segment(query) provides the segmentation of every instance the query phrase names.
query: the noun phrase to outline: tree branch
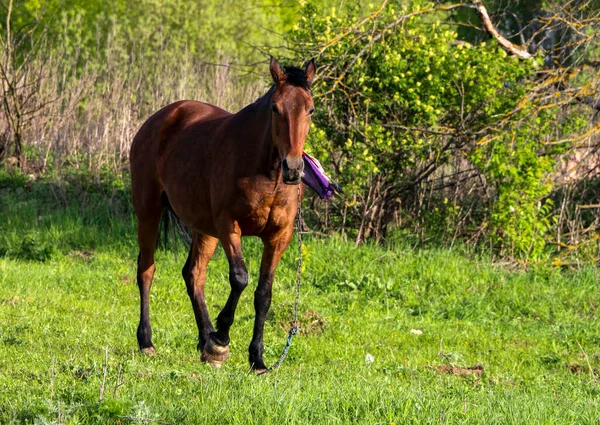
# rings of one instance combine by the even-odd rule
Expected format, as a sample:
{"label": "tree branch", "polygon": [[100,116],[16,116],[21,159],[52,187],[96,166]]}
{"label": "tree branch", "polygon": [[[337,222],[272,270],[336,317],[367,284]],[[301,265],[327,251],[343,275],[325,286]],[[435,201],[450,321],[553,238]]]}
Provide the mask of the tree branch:
{"label": "tree branch", "polygon": [[522,59],[527,60],[534,58],[530,53],[517,47],[511,42],[499,33],[494,26],[485,7],[480,1],[476,1],[473,5],[477,12],[487,33],[493,37],[500,45],[504,49],[509,53]]}

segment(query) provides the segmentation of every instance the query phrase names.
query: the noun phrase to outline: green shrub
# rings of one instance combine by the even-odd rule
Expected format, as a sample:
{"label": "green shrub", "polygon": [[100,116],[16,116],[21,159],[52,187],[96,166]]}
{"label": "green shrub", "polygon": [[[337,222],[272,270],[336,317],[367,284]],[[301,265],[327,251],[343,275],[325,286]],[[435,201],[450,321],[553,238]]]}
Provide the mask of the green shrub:
{"label": "green shrub", "polygon": [[308,3],[292,37],[303,57],[318,55],[320,78],[313,88],[319,103],[308,145],[311,151],[328,163],[327,169],[335,170],[348,195],[334,204],[339,216],[357,230],[357,243],[370,236],[385,237],[388,226],[395,221],[422,234],[424,240],[454,241],[457,235],[470,238],[481,234],[500,252],[518,259],[535,259],[543,256],[547,236],[555,223],[550,195],[552,190],[550,175],[556,165],[557,154],[566,150],[548,146],[545,142],[555,131],[574,132],[584,128],[576,123],[557,119],[557,108],[541,108],[530,99],[537,65],[535,61],[522,61],[510,56],[494,42],[473,45],[458,39],[456,27],[442,24],[443,12],[431,12],[429,1],[412,1],[409,6],[404,2],[391,2],[380,10],[371,9],[366,18],[357,5],[342,13],[333,9],[328,14]]}

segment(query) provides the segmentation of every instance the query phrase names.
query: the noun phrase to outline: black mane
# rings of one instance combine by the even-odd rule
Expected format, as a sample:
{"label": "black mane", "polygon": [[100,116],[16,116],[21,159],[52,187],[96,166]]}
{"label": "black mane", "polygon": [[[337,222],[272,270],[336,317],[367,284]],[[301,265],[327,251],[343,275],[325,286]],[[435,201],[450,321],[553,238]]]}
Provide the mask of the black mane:
{"label": "black mane", "polygon": [[286,77],[285,81],[290,84],[300,87],[306,90],[310,90],[310,83],[308,80],[304,69],[298,67],[292,66],[284,66],[284,73]]}

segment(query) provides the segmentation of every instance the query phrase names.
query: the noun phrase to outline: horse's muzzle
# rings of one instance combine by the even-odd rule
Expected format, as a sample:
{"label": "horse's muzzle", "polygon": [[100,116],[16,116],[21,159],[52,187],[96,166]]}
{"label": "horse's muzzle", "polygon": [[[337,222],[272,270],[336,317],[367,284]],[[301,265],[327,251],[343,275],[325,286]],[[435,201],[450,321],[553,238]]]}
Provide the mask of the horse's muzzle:
{"label": "horse's muzzle", "polygon": [[298,158],[287,158],[282,161],[282,179],[285,184],[291,185],[295,185],[300,184],[304,165],[302,157]]}

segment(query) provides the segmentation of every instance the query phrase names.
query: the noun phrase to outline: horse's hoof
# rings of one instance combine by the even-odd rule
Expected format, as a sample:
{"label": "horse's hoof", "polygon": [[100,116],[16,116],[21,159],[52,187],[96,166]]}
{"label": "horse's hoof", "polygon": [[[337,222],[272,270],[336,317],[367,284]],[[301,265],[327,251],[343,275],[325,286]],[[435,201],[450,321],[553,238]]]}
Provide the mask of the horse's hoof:
{"label": "horse's hoof", "polygon": [[209,338],[204,347],[202,351],[201,357],[201,361],[209,364],[216,368],[220,368],[222,364],[229,356],[229,350],[228,345],[223,346],[216,344],[212,338]]}
{"label": "horse's hoof", "polygon": [[142,348],[139,350],[145,355],[150,356],[154,356],[156,353],[155,347],[151,346],[150,347]]}
{"label": "horse's hoof", "polygon": [[261,361],[260,363],[251,363],[250,370],[255,373],[256,376],[261,375],[268,374],[269,372],[267,368],[264,363],[264,362]]}

